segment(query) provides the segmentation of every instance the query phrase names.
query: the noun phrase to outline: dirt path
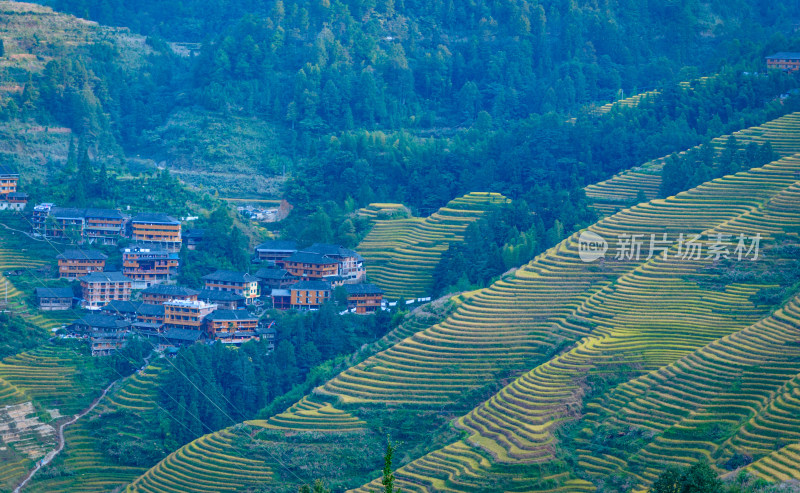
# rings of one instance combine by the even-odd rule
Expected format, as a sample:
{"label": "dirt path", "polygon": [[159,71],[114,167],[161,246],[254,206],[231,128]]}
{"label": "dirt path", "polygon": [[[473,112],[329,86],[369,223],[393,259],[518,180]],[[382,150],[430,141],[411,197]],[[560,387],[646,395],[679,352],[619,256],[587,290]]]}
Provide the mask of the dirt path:
{"label": "dirt path", "polygon": [[42,242],[47,240],[42,238],[38,238],[34,236],[29,232],[16,229],[9,226],[3,223],[0,223],[0,227],[1,226],[7,230],[9,230],[21,233],[25,235],[32,240]]}
{"label": "dirt path", "polygon": [[[64,429],[68,426],[75,423],[81,418],[93,410],[99,403],[116,384],[128,377],[124,377],[114,381],[106,387],[100,395],[85,409],[68,421],[61,424],[58,428],[58,446],[53,450],[47,453],[44,458],[37,461],[35,468],[31,470],[12,492],[19,493],[38,471],[49,463],[64,449],[65,445]],[[150,355],[145,360],[144,365],[136,372],[131,375],[132,376],[141,371],[149,365]]]}

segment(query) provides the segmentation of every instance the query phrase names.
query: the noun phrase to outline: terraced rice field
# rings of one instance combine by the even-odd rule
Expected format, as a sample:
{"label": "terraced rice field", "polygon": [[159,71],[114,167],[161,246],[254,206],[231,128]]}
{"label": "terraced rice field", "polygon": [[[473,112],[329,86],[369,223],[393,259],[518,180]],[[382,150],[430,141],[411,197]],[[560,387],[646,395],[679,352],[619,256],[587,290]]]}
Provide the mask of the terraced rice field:
{"label": "terraced rice field", "polygon": [[8,309],[19,314],[35,325],[48,329],[59,327],[65,323],[73,321],[75,317],[72,312],[44,312],[40,311],[29,303],[28,298],[31,293],[26,293],[18,289],[14,284],[14,276],[5,276],[4,273],[21,269],[30,272],[51,262],[26,252],[22,252],[17,249],[7,247],[2,240],[2,236],[6,230],[0,227],[0,307],[8,300]]}
{"label": "terraced rice field", "polygon": [[453,200],[428,218],[412,218],[389,220],[376,220],[372,230],[358,246],[357,251],[364,257],[369,281],[379,285],[385,292],[385,296],[390,299],[428,297],[433,282],[432,274],[442,255],[452,243],[463,241],[464,232],[469,224],[477,219],[494,205],[506,202],[506,198],[499,194],[474,192]]}
{"label": "terraced rice field", "polygon": [[[761,392],[762,407],[751,426],[742,426],[730,442],[714,450],[691,443],[684,450],[669,434],[650,443],[649,470],[640,471],[637,481],[646,486],[664,459],[686,463],[706,454],[721,460],[740,448],[736,440],[752,440],[753,433],[774,437],[776,428],[765,425],[792,410],[796,388],[787,386],[772,411],[763,399],[770,391],[763,385],[775,375],[795,376],[800,369],[781,365],[796,360],[794,350],[776,351],[794,336],[786,335],[759,351],[708,348],[739,338],[785,313],[794,313],[792,306],[770,315],[771,306],[753,304],[752,295],[772,285],[752,281],[712,285],[719,276],[714,260],[678,258],[674,242],[668,258],[653,256],[629,260],[614,259],[615,239],[622,233],[665,234],[675,241],[679,233],[702,233],[707,249],[709,234],[762,234],[762,246],[785,234],[797,236],[800,213],[800,154],[744,173],[723,177],[681,194],[633,207],[593,225],[590,230],[608,239],[612,246],[603,262],[587,264],[579,258],[577,233],[512,275],[463,299],[460,305],[445,321],[411,335],[337,376],[273,421],[256,425],[304,429],[312,422],[320,430],[357,419],[368,409],[404,409],[416,412],[466,412],[455,424],[469,435],[404,465],[396,473],[399,488],[409,492],[436,491],[593,491],[612,471],[629,471],[628,455],[583,454],[580,458],[583,474],[567,469],[556,460],[556,430],[563,421],[580,417],[587,386],[592,378],[639,377],[620,387],[608,401],[590,401],[597,410],[585,416],[590,430],[602,423],[624,422],[628,415],[652,420],[657,430],[663,413],[686,419],[677,411],[694,391],[701,405],[713,394],[720,397],[719,411],[735,414],[719,391],[702,389],[706,382],[724,386],[731,376],[700,376],[686,366],[692,361],[706,362],[714,373],[728,354],[733,354],[731,365],[741,364],[753,377],[737,387]],[[505,377],[511,383],[484,403],[471,392]],[[766,250],[757,268],[768,271],[792,253]],[[647,385],[648,379],[677,385],[682,391],[659,403],[658,388]],[[738,362],[737,353],[751,353],[750,358],[773,354],[764,375],[752,361]],[[169,481],[156,467],[148,472],[149,480]],[[792,448],[773,461],[790,461]],[[325,415],[315,411],[328,403],[333,411]],[[680,370],[698,381],[675,378]],[[357,490],[365,492],[380,486],[374,483]],[[795,330],[800,325],[789,316]]]}
{"label": "terraced rice field", "polygon": [[264,428],[291,431],[332,431],[341,432],[361,430],[365,427],[366,423],[347,412],[335,408],[329,403],[316,402],[307,396],[282,413],[265,420],[248,421],[247,424]]}
{"label": "terraced rice field", "polygon": [[392,218],[394,216],[410,215],[409,210],[404,205],[395,203],[373,203],[355,212],[360,216],[373,220],[383,220]]}
{"label": "terraced rice field", "polygon": [[91,395],[97,395],[104,382],[86,382],[82,374],[86,366],[91,363],[89,356],[82,356],[69,349],[55,346],[42,346],[31,351],[4,358],[0,364],[0,379],[12,385],[28,398],[49,409],[58,409],[62,415],[75,414],[86,406],[91,400]]}
{"label": "terraced rice field", "polygon": [[11,488],[19,478],[23,477],[33,465],[34,461],[42,457],[56,445],[56,430],[50,425],[42,421],[31,401],[27,401],[17,404],[0,406],[0,443],[2,447],[0,451],[0,489],[6,490]]}
{"label": "terraced rice field", "polygon": [[247,441],[247,429],[235,427],[203,436],[176,451],[137,479],[127,488],[126,492],[135,492],[182,493],[190,491],[227,492],[241,491],[261,483],[269,482],[273,474],[271,469],[263,461],[247,458],[241,440]]}
{"label": "terraced rice field", "polygon": [[[762,445],[771,445],[788,428],[800,434],[800,423],[795,418],[780,426],[763,424],[789,416],[795,387],[780,390],[784,381],[795,379],[800,371],[797,349],[786,349],[786,343],[798,340],[799,317],[796,303],[760,322],[768,313],[748,300],[760,285],[730,284],[722,291],[701,289],[702,265],[653,258],[629,271],[584,301],[573,313],[598,324],[573,349],[535,368],[456,422],[471,435],[468,439],[405,465],[397,474],[404,491],[479,491],[489,479],[523,487],[511,467],[498,464],[546,463],[554,460],[555,439],[553,431],[563,419],[576,414],[586,388],[582,382],[588,375],[610,374],[624,366],[628,372],[644,372],[644,376],[624,385],[607,400],[612,407],[596,416],[587,415],[586,430],[596,430],[616,413],[622,430],[638,425],[654,431],[671,426],[672,434],[665,432],[636,454],[639,467],[619,457],[586,453],[580,456],[582,469],[601,477],[538,476],[535,483],[548,479],[561,488],[569,480],[590,481],[596,485],[613,473],[642,470],[637,477],[643,486],[653,480],[664,462],[689,463],[703,456],[723,458],[734,449],[757,453],[757,448],[737,446],[737,440],[751,439],[753,428],[763,435]],[[767,236],[788,230],[795,233],[800,222],[800,188],[796,183],[800,159],[791,157],[756,170],[720,179],[671,199],[633,208],[593,226],[594,231],[626,230],[631,227],[702,228],[707,231],[758,232]],[[716,450],[708,442],[686,438],[698,435],[677,427],[704,429],[702,423],[732,420],[739,413],[737,424],[751,418],[753,424],[742,425],[727,444],[719,444]],[[468,448],[475,454],[470,461],[452,450]],[[672,388],[672,393],[646,382],[652,379]],[[743,380],[730,390],[737,366]],[[689,364],[693,362],[705,366],[706,376]],[[785,332],[770,324],[783,319]],[[543,491],[547,488],[529,484],[528,490]],[[478,460],[478,456],[491,461],[490,467]]]}
{"label": "terraced rice field", "polygon": [[[641,93],[603,105],[594,111],[598,114],[604,114],[608,113],[615,108],[626,108],[638,106],[641,102],[659,95],[662,92],[658,90],[652,90]],[[685,89],[689,89],[693,84],[703,84],[712,79],[712,76],[704,76],[691,82],[687,81],[681,82],[680,86]]]}
{"label": "terraced rice field", "polygon": [[[123,411],[127,411],[139,416],[147,416],[157,412],[155,401],[158,383],[164,369],[163,361],[156,361],[144,370],[129,377],[106,396],[91,413],[65,430],[66,448],[49,468],[69,471],[68,475],[57,475],[52,477],[44,471],[35,477],[25,491],[46,493],[54,491],[65,492],[107,492],[126,485],[145,472],[147,467],[122,466],[114,462],[97,448],[96,441],[90,434],[89,422],[102,414]],[[136,437],[141,436],[142,430],[138,428],[136,420],[131,419],[126,422],[126,428],[117,431],[121,434]]]}
{"label": "terraced rice field", "polygon": [[[759,460],[748,467],[748,471],[771,481],[780,481],[797,478],[800,470],[800,458],[796,443],[800,437],[800,345],[795,344],[800,336],[800,296],[775,313],[743,330],[715,341],[663,369],[622,385],[606,399],[592,404],[586,418],[587,426],[596,425],[600,419],[618,428],[637,427],[655,434],[655,438],[629,458],[618,452],[608,460],[583,450],[580,458],[585,467],[598,481],[623,469],[640,471],[636,477],[645,485],[655,479],[661,470],[653,465],[672,464],[687,465],[703,456],[716,464],[731,458],[734,452],[745,453]],[[728,438],[712,433],[717,427],[732,430]],[[780,441],[789,444],[781,448]]]}
{"label": "terraced rice field", "polygon": [[599,114],[605,114],[610,112],[614,108],[634,107],[639,105],[643,100],[647,100],[649,98],[653,98],[661,93],[657,90],[636,94],[630,97],[618,100],[601,106],[595,110]]}
{"label": "terraced rice field", "polygon": [[[592,201],[592,205],[601,215],[608,216],[634,204],[641,191],[648,201],[658,197],[661,180],[661,170],[666,160],[666,156],[646,163],[641,166],[624,171],[607,180],[585,187],[586,196]],[[741,148],[752,142],[760,145],[769,141],[778,157],[787,157],[800,152],[800,112],[796,112],[768,122],[760,126],[752,127],[730,134],[736,137]],[[718,153],[722,152],[730,135],[725,135],[712,140],[711,143]]]}
{"label": "terraced rice field", "polygon": [[33,465],[33,461],[40,458],[55,446],[55,430],[47,421],[74,414],[88,405],[94,395],[99,394],[99,388],[106,383],[102,380],[94,381],[95,376],[86,371],[90,356],[82,356],[67,348],[51,346],[43,346],[30,351],[4,358],[0,364],[0,405],[5,407],[6,418],[1,420],[0,428],[9,427],[3,438],[3,445],[11,447],[16,454],[0,454],[0,484],[10,485],[21,478]]}
{"label": "terraced rice field", "polygon": [[[272,443],[272,436],[296,435],[310,432],[318,436],[323,435],[328,437],[324,446],[333,447],[334,454],[341,439],[366,432],[366,423],[351,413],[337,408],[332,404],[312,395],[305,397],[290,407],[284,412],[265,420],[253,420],[245,422],[253,431],[251,435],[258,436],[260,431],[274,432],[269,436],[252,442],[259,444]],[[190,471],[198,466],[197,449],[198,445],[194,442],[181,449],[169,459],[168,465],[164,463],[150,470],[130,487],[129,491],[170,491],[161,489],[159,485],[169,480],[163,474],[173,474],[173,471]],[[374,344],[376,348],[387,347],[413,334],[430,326],[437,317],[422,308],[432,309],[428,305],[419,309],[402,324]],[[238,484],[241,473],[235,466],[224,470],[220,469],[215,471],[216,481],[203,482],[194,486],[190,491],[212,493],[217,491],[217,483],[227,483]],[[248,470],[254,466],[252,461],[244,461],[244,467]],[[231,446],[235,451],[228,450],[226,453],[238,456],[237,446]],[[269,466],[274,469],[279,469],[280,465],[274,463]]]}
{"label": "terraced rice field", "polygon": [[[5,272],[21,269],[34,269],[45,264],[44,260],[32,258],[24,253],[5,248],[0,244],[0,303],[4,303],[7,297],[10,309],[17,311],[25,311],[25,298],[27,294],[15,288],[13,282],[13,277],[9,276],[3,276]],[[8,289],[6,291],[6,283],[7,283]]]}

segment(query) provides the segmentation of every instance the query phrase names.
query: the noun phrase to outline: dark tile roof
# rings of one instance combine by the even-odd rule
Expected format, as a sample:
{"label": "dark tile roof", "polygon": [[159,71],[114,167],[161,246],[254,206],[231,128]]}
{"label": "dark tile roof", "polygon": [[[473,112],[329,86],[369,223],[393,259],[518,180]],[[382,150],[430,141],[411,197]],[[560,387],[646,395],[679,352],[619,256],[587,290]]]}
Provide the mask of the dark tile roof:
{"label": "dark tile roof", "polygon": [[255,272],[255,276],[260,279],[283,279],[289,277],[293,277],[284,269],[262,268]]}
{"label": "dark tile roof", "polygon": [[52,207],[50,210],[50,214],[57,218],[87,218],[118,219],[123,219],[122,213],[118,210],[106,209],[98,209],[92,208],[84,209],[64,207]]}
{"label": "dark tile roof", "polygon": [[169,340],[178,340],[187,341],[191,342],[199,340],[202,336],[202,332],[198,330],[186,329],[174,328],[170,328],[164,333],[163,337]]}
{"label": "dark tile roof", "polygon": [[80,278],[79,279],[80,281],[95,282],[132,282],[132,280],[123,275],[121,272],[94,272]]}
{"label": "dark tile roof", "polygon": [[145,294],[155,294],[167,296],[187,296],[199,294],[199,291],[182,286],[174,285],[155,284],[141,291]]}
{"label": "dark tile roof", "polygon": [[256,320],[259,318],[252,315],[246,310],[216,310],[205,317],[207,320],[216,321],[251,320]]}
{"label": "dark tile roof", "polygon": [[178,220],[166,214],[160,213],[140,213],[131,219],[131,222],[138,223],[148,223],[171,224],[179,224]]}
{"label": "dark tile roof", "polygon": [[56,218],[68,218],[70,219],[77,218],[84,219],[84,209],[71,208],[63,207],[52,207],[50,210],[50,214]]}
{"label": "dark tile roof", "polygon": [[190,239],[203,239],[205,235],[205,229],[189,229],[182,234],[183,238]]}
{"label": "dark tile roof", "polygon": [[106,305],[101,308],[105,312],[110,312],[114,314],[135,314],[142,303],[136,302],[117,300],[113,300]]}
{"label": "dark tile roof", "polygon": [[6,195],[10,199],[15,199],[20,200],[24,199],[27,200],[29,196],[27,193],[21,192],[12,192]]}
{"label": "dark tile roof", "polygon": [[238,294],[228,291],[211,290],[207,289],[204,289],[199,292],[198,297],[199,300],[207,301],[211,302],[220,301],[241,301],[245,299],[244,297]]}
{"label": "dark tile roof", "polygon": [[263,243],[255,247],[256,250],[273,251],[297,251],[297,245],[295,241],[289,240],[271,240]]}
{"label": "dark tile roof", "polygon": [[134,322],[131,324],[131,328],[138,331],[157,332],[163,327],[164,323],[142,322]]}
{"label": "dark tile roof", "polygon": [[772,55],[765,57],[771,59],[789,59],[793,60],[800,59],[800,52],[779,52]]}
{"label": "dark tile roof", "polygon": [[367,284],[348,284],[342,285],[348,294],[383,294],[382,289],[377,286],[373,284],[365,283]]}
{"label": "dark tile roof", "polygon": [[234,331],[233,335],[236,336],[245,337],[249,336],[251,337],[256,335],[256,331],[250,330],[248,331]]}
{"label": "dark tile roof", "polygon": [[120,210],[106,209],[89,208],[84,210],[84,216],[88,218],[118,219],[123,219],[123,216]]}
{"label": "dark tile roof", "polygon": [[328,282],[322,281],[310,281],[302,281],[290,286],[290,290],[294,291],[297,290],[331,290],[331,286]]}
{"label": "dark tile roof", "polygon": [[306,264],[324,265],[333,264],[338,264],[337,260],[327,257],[321,254],[309,252],[296,252],[284,260],[287,262],[292,262]]}
{"label": "dark tile roof", "polygon": [[114,341],[122,339],[128,339],[129,334],[125,332],[96,332],[91,335],[91,339],[93,343],[101,343],[107,341]]}
{"label": "dark tile roof", "polygon": [[67,250],[60,254],[56,257],[57,259],[76,260],[106,260],[108,257],[104,254],[96,250],[85,250],[73,249],[71,250]]}
{"label": "dark tile roof", "polygon": [[3,165],[0,165],[0,175],[19,175],[18,171],[13,170],[10,168]]}
{"label": "dark tile roof", "polygon": [[137,315],[152,316],[159,316],[164,317],[165,309],[164,305],[154,305],[142,303],[137,309],[136,312]]}
{"label": "dark tile roof", "polygon": [[239,283],[254,282],[258,280],[256,277],[247,273],[224,270],[219,270],[215,272],[202,277],[203,280],[213,281],[232,282]]}
{"label": "dark tile roof", "polygon": [[328,256],[349,257],[354,257],[358,255],[355,251],[343,247],[339,245],[320,243],[316,243],[302,250],[304,252],[310,252]]}
{"label": "dark tile roof", "polygon": [[73,298],[73,292],[71,288],[56,288],[36,287],[35,290],[35,296],[38,298]]}
{"label": "dark tile roof", "polygon": [[110,315],[98,314],[87,314],[73,322],[73,325],[85,325],[93,328],[106,329],[117,329],[129,326],[127,322],[122,321],[115,317]]}

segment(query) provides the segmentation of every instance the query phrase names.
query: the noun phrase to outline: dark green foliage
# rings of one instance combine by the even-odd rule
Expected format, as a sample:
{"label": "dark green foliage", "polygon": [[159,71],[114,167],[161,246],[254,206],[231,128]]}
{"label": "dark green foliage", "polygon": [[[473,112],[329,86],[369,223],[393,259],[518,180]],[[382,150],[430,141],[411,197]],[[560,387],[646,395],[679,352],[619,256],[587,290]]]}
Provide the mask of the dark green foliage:
{"label": "dark green foliage", "polygon": [[298,493],[331,493],[331,490],[325,486],[325,483],[321,480],[317,479],[312,486],[307,485],[303,485],[298,489]]}
{"label": "dark green foliage", "polygon": [[87,425],[90,434],[95,440],[94,444],[96,448],[117,463],[130,466],[149,467],[156,463],[169,452],[163,445],[158,427],[142,426],[137,429],[135,435],[125,431],[132,424],[141,422],[141,418],[133,412],[123,409],[104,413],[95,416],[88,420]]}
{"label": "dark green foliage", "polygon": [[126,346],[118,350],[112,355],[108,359],[107,363],[119,377],[125,377],[131,375],[144,365],[146,357],[151,354],[153,347],[151,343],[133,335],[127,342]]}
{"label": "dark green foliage", "polygon": [[703,460],[686,469],[667,468],[654,483],[650,490],[650,493],[721,493],[724,491],[722,482],[718,479],[717,474],[707,461]]}
{"label": "dark green foliage", "polygon": [[[26,322],[23,318],[7,313],[0,312],[0,358],[19,353],[33,348],[41,344],[46,340],[47,334],[42,330]],[[4,288],[0,285],[0,294]]]}
{"label": "dark green foliage", "polygon": [[[556,114],[538,115],[509,121],[499,130],[487,132],[470,129],[445,137],[422,139],[412,130],[374,132],[355,130],[318,143],[294,174],[286,189],[287,200],[298,206],[297,213],[312,213],[321,201],[330,199],[340,202],[351,196],[359,206],[372,201],[402,202],[421,214],[437,208],[452,198],[471,191],[488,190],[500,192],[513,199],[524,199],[549,229],[559,217],[566,231],[571,231],[585,212],[581,206],[580,188],[652,159],[699,144],[719,135],[779,116],[798,108],[797,98],[791,98],[784,103],[764,102],[798,84],[785,74],[772,74],[768,77],[745,76],[735,70],[728,70],[693,90],[685,90],[676,85],[667,87],[661,95],[633,109],[613,112],[601,117],[583,115],[571,122]],[[736,99],[742,91],[752,97]],[[711,120],[701,115],[715,115]]]}
{"label": "dark green foliage", "polygon": [[[315,199],[311,197],[304,197],[295,202],[300,208],[297,212],[293,212],[288,218],[280,223],[283,237],[297,240],[301,249],[314,243],[331,243],[340,244],[349,248],[354,248],[369,231],[370,223],[366,218],[352,214],[355,208],[355,204],[352,198],[347,197],[340,203],[328,201],[318,207],[309,209],[306,205],[315,203]],[[308,216],[304,213],[303,209],[307,209]],[[331,185],[335,182],[331,181]]]}
{"label": "dark green foliage", "polygon": [[[442,254],[442,258],[434,271],[434,297],[443,294],[448,288],[467,289],[471,286],[483,287],[492,279],[510,268],[519,266],[531,260],[534,256],[553,244],[553,238],[557,241],[561,239],[560,234],[553,231],[545,231],[541,218],[532,212],[526,202],[520,200],[496,208],[466,228],[464,243],[454,243]],[[563,212],[564,216],[570,216],[574,212],[570,209]]]}
{"label": "dark green foliage", "polygon": [[[159,391],[159,404],[163,411],[161,422],[164,444],[169,449],[173,449],[201,435],[255,417],[259,411],[272,401],[281,397],[303,381],[322,362],[352,351],[388,332],[391,321],[389,314],[378,316],[339,315],[334,304],[326,304],[318,311],[310,313],[274,313],[278,332],[275,350],[270,352],[266,342],[249,342],[234,350],[221,344],[209,345],[194,345],[181,350],[176,358],[171,360]],[[302,398],[303,391],[292,400]]]}
{"label": "dark green foliage", "polygon": [[662,172],[661,195],[666,196],[673,195],[715,178],[761,166],[777,159],[770,142],[766,142],[760,146],[754,143],[750,143],[746,146],[740,147],[735,137],[730,136],[723,151],[718,155],[710,144],[706,143],[698,148],[693,148],[681,156],[674,154],[667,159]]}
{"label": "dark green foliage", "polygon": [[381,482],[384,487],[384,493],[400,493],[401,489],[394,489],[394,483],[395,479],[393,471],[393,456],[397,448],[397,444],[392,444],[390,439],[387,435],[387,445],[384,457],[384,466],[382,472],[382,480]]}
{"label": "dark green foliage", "polygon": [[735,470],[741,467],[744,467],[748,465],[753,462],[753,457],[748,454],[744,453],[736,452],[733,456],[724,463],[723,466],[726,470]]}
{"label": "dark green foliage", "polygon": [[194,287],[202,287],[201,277],[218,269],[245,271],[249,270],[249,259],[247,255],[249,248],[249,239],[234,222],[229,209],[224,205],[220,205],[210,215],[208,219],[199,220],[194,226],[206,230],[203,239],[194,250],[183,249],[180,253],[181,259],[181,269],[178,280],[182,284]]}
{"label": "dark green foliage", "polygon": [[673,467],[669,467],[661,473],[650,489],[650,493],[681,493],[682,489],[683,471],[679,468]]}

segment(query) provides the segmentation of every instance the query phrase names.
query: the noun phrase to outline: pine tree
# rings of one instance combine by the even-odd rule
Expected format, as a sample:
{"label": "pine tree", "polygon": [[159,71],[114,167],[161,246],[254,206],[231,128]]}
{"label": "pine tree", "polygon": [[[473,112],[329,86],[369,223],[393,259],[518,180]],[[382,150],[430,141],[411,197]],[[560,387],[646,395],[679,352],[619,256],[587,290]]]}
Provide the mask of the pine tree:
{"label": "pine tree", "polygon": [[681,486],[682,473],[680,469],[672,467],[670,467],[663,472],[653,484],[650,490],[650,493],[680,493],[682,484]]}
{"label": "pine tree", "polygon": [[325,487],[325,485],[321,480],[317,479],[312,486],[304,485],[299,488],[298,493],[331,493],[331,489]]}
{"label": "pine tree", "polygon": [[398,445],[392,443],[387,435],[387,446],[384,458],[384,466],[382,474],[382,484],[384,487],[384,493],[400,493],[401,489],[395,489],[394,486],[395,477],[392,471],[392,467],[393,455]]}

